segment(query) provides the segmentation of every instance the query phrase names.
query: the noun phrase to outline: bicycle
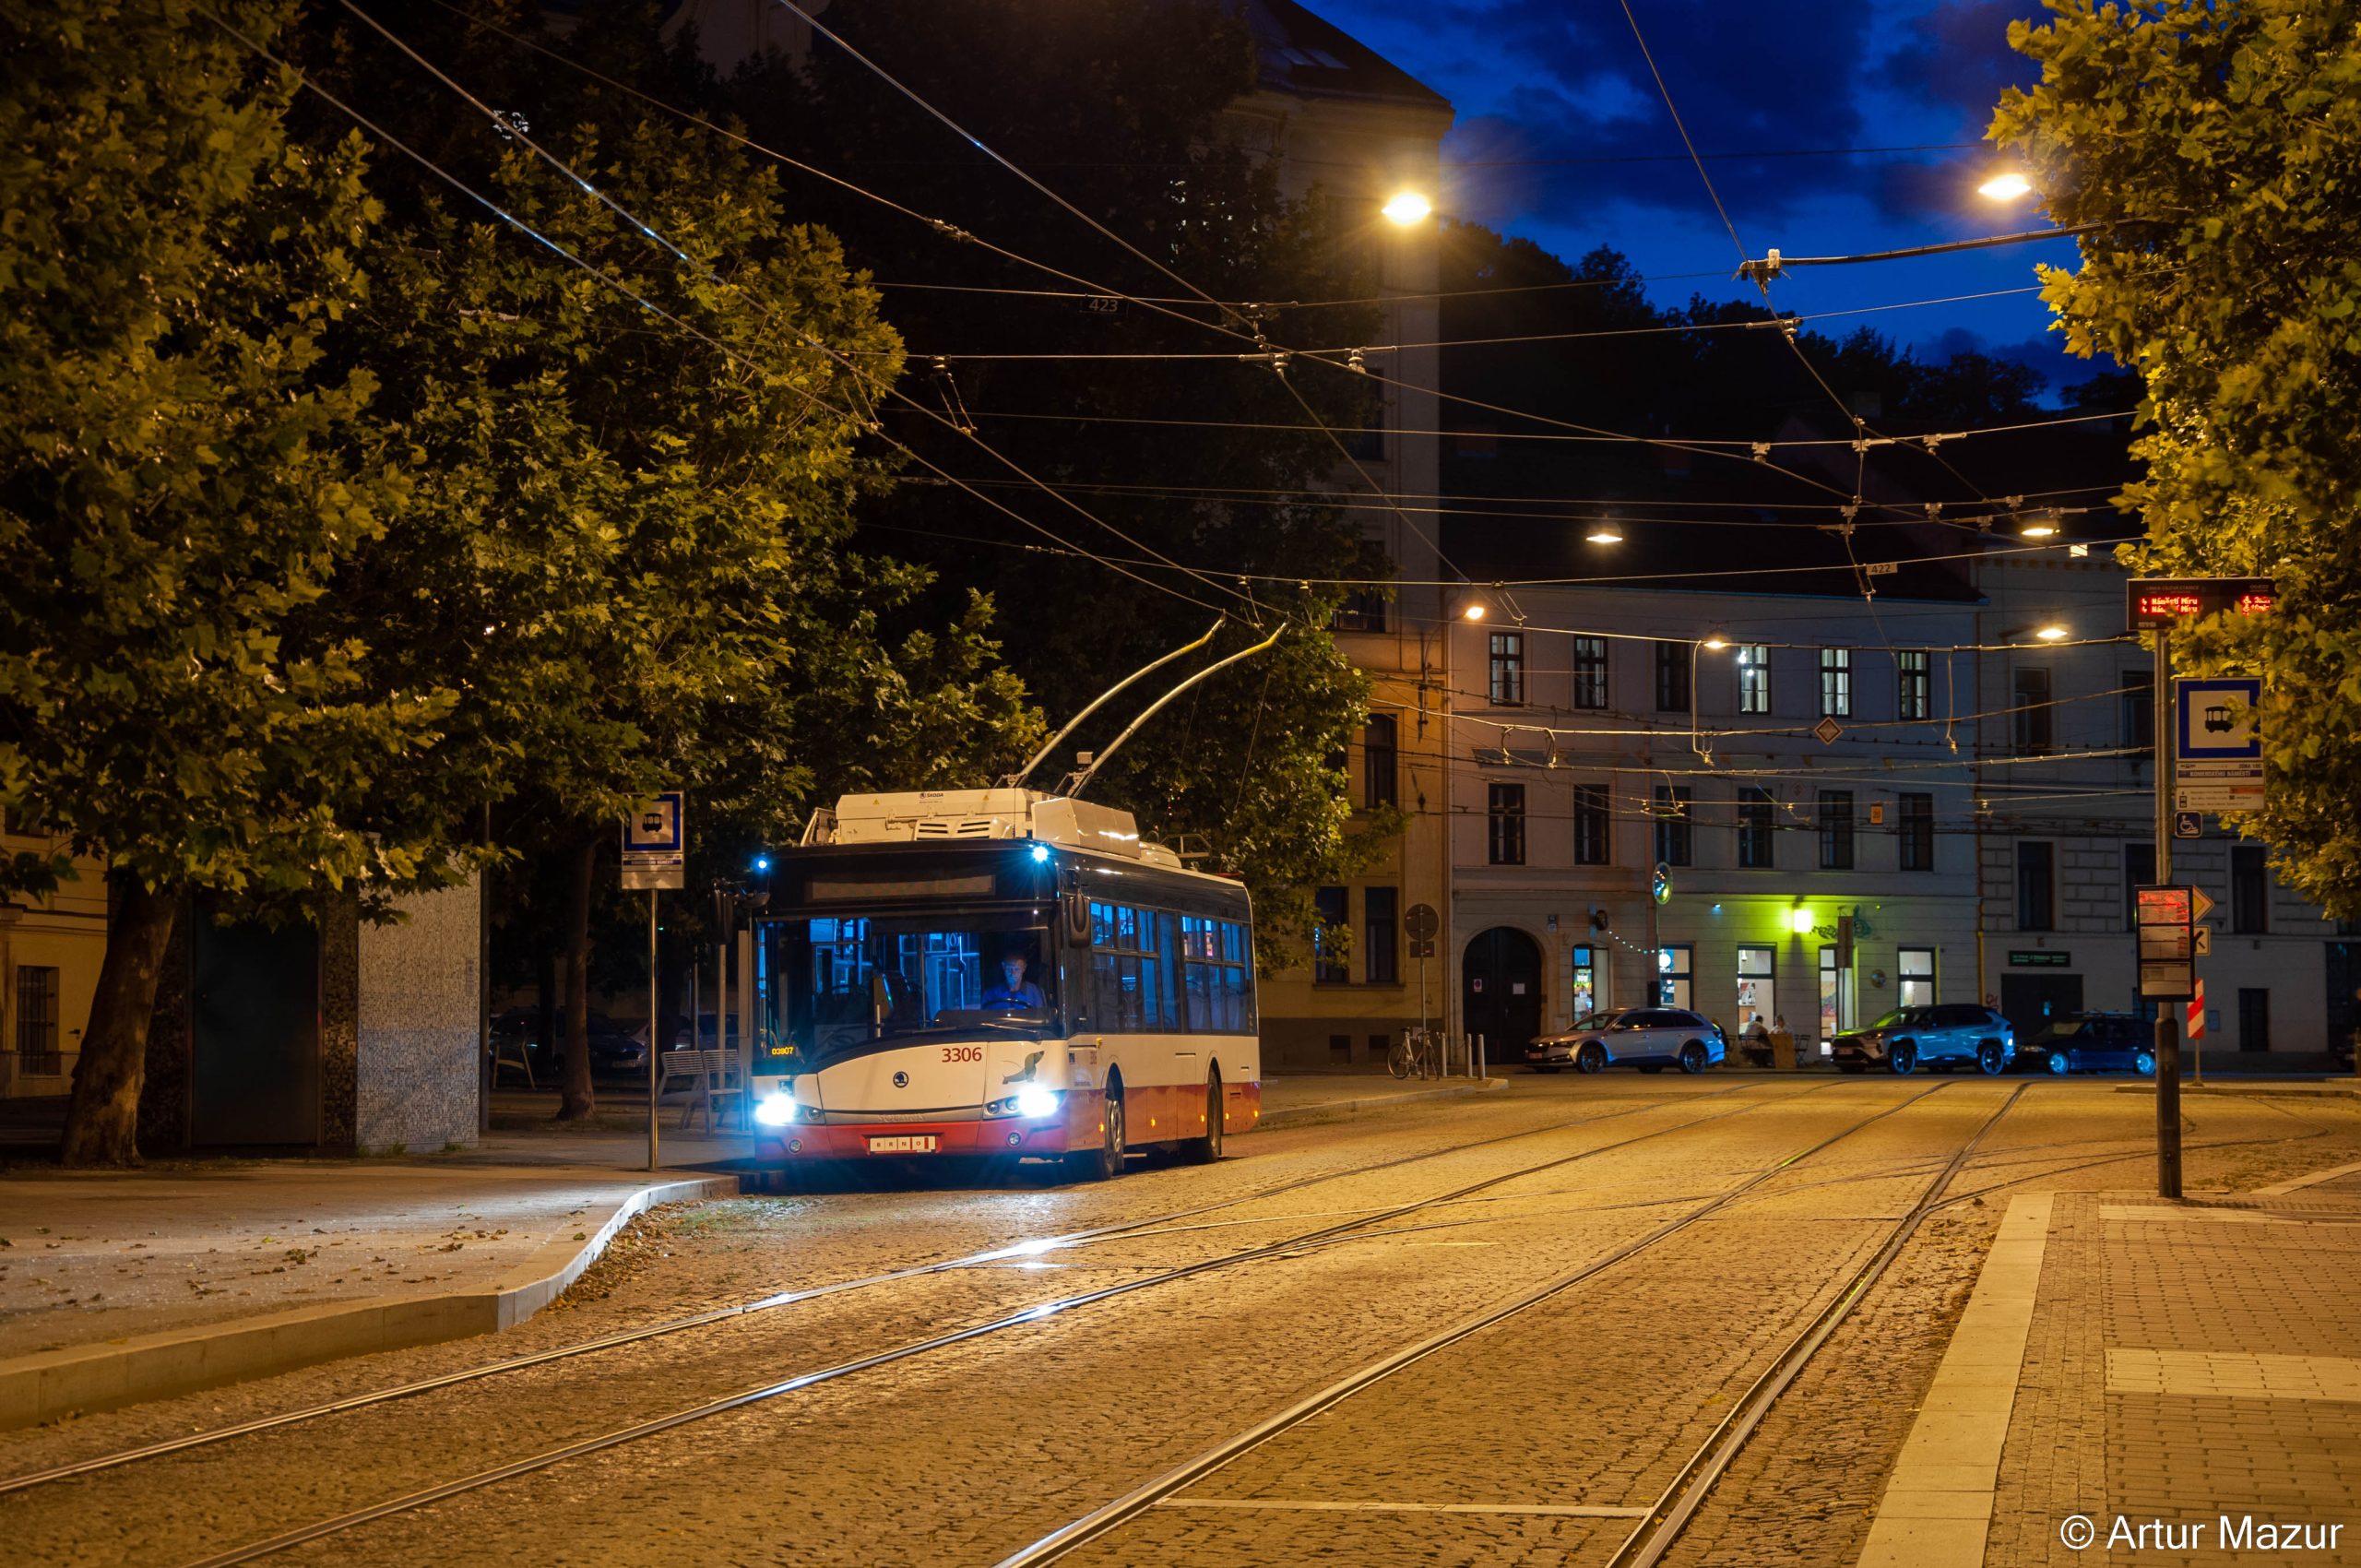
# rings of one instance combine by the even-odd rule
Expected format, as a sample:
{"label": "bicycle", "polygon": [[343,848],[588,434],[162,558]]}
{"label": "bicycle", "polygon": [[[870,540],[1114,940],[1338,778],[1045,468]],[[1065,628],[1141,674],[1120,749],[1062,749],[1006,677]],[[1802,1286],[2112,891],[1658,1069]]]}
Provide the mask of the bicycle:
{"label": "bicycle", "polygon": [[1396,1079],[1408,1079],[1414,1073],[1422,1079],[1441,1075],[1434,1051],[1436,1041],[1430,1032],[1406,1029],[1392,1046],[1387,1062],[1389,1073]]}

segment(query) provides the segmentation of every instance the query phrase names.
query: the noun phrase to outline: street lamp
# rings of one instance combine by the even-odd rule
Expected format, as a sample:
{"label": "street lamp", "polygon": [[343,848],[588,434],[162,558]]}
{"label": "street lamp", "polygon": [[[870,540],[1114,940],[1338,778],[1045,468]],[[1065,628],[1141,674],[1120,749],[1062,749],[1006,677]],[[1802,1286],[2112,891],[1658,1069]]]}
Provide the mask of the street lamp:
{"label": "street lamp", "polygon": [[1605,545],[1622,542],[1624,537],[1612,523],[1600,522],[1586,536],[1587,542]]}
{"label": "street lamp", "polygon": [[2056,642],[2066,639],[2070,634],[2070,629],[2062,624],[2052,624],[2038,628],[2034,635],[2040,640],[2046,642]]}
{"label": "street lamp", "polygon": [[1395,194],[1381,208],[1383,216],[1397,226],[1409,227],[1424,221],[1432,212],[1431,203],[1425,196],[1414,191],[1405,190]]}
{"label": "street lamp", "polygon": [[2021,172],[2014,170],[2004,170],[1988,178],[1977,187],[1977,194],[1988,199],[1998,201],[2013,201],[2030,194],[2034,188],[2029,179]]}
{"label": "street lamp", "polygon": [[1471,600],[1466,604],[1462,612],[1464,619],[1472,622],[1479,622],[1486,618],[1488,612],[1486,605],[1480,600]]}
{"label": "street lamp", "polygon": [[1727,640],[1717,633],[1703,639],[1701,645],[1705,649],[1716,651],[1724,650],[1730,646]]}

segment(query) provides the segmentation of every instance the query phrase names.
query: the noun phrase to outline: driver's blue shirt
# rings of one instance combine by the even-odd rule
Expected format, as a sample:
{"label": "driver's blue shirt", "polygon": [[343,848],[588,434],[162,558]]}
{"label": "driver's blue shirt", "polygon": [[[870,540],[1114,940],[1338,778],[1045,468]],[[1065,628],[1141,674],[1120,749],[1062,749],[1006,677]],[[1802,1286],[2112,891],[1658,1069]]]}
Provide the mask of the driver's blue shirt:
{"label": "driver's blue shirt", "polygon": [[982,1000],[984,1005],[1038,1009],[1044,1006],[1044,996],[1038,986],[1027,980],[1012,988],[1003,983],[988,989]]}

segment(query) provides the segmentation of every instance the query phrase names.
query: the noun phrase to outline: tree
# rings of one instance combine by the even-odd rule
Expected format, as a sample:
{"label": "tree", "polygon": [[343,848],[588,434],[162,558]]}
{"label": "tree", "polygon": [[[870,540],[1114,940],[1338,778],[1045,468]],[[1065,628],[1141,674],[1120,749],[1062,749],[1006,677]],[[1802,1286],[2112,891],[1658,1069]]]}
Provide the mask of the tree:
{"label": "tree", "polygon": [[2243,833],[2268,840],[2283,879],[2336,916],[2361,917],[2361,53],[2354,45],[2361,7],[2350,0],[2150,0],[2135,6],[2050,0],[2047,24],[2011,24],[2010,43],[2043,66],[2038,86],[2003,96],[1989,135],[2027,160],[2057,221],[2103,226],[2080,239],[2081,267],[2044,269],[2044,291],[2072,352],[2107,352],[2145,379],[2136,451],[2148,469],[2118,500],[2144,517],[2146,544],[2130,558],[2136,571],[2273,576],[2279,600],[2269,616],[2216,618],[2180,646],[2199,670],[2259,672],[2271,797],[2264,812],[2233,819]]}
{"label": "tree", "polygon": [[[979,445],[908,407],[878,401],[886,433],[1059,535],[1055,543],[915,468],[860,508],[865,530],[940,567],[945,583],[985,585],[1002,610],[1007,658],[1053,719],[1075,713],[1119,674],[1196,636],[1222,609],[1240,624],[1205,656],[1236,651],[1285,620],[1290,627],[1274,650],[1209,681],[1157,717],[1092,782],[1092,798],[1134,810],[1151,835],[1196,837],[1253,890],[1265,964],[1299,956],[1316,922],[1311,888],[1340,880],[1382,847],[1382,830],[1355,832],[1339,759],[1365,717],[1366,685],[1327,631],[1346,592],[1326,579],[1385,576],[1383,557],[1330,497],[1343,460],[1321,422],[1357,436],[1375,404],[1368,383],[1329,368],[1239,363],[1232,351],[1253,345],[1207,328],[1257,323],[1277,342],[1323,346],[1367,340],[1379,318],[1359,304],[1238,313],[1189,304],[1184,321],[1131,303],[1040,295],[1072,287],[823,184],[790,174],[795,194],[844,238],[850,256],[888,280],[886,313],[918,355],[908,390],[1091,514],[1040,494]],[[1071,0],[1048,28],[1025,0],[867,0],[825,18],[902,81],[1109,228],[1220,301],[1321,301],[1375,295],[1359,235],[1321,198],[1291,202],[1224,114],[1256,87],[1257,46],[1243,19],[1220,4]],[[1180,297],[1180,287],[978,154],[825,41],[816,40],[808,77],[774,61],[729,83],[729,99],[759,140],[853,178],[979,238],[1144,296]],[[1217,356],[1113,364],[1099,359],[951,360],[937,373],[929,355],[1110,352]],[[1148,690],[1103,716],[1075,745],[1102,743],[1156,695]]]}
{"label": "tree", "polygon": [[[365,549],[323,621],[381,628],[371,677],[388,688],[445,684],[457,695],[426,772],[499,800],[503,840],[557,862],[568,1050],[559,1115],[587,1117],[595,1107],[586,1040],[593,923],[613,905],[607,857],[624,811],[658,788],[686,787],[699,840],[729,850],[783,838],[819,789],[940,786],[1003,766],[1034,731],[1020,685],[997,662],[988,600],[967,594],[944,616],[919,616],[927,572],[850,547],[852,498],[884,471],[854,450],[900,369],[900,344],[826,232],[788,221],[772,172],[614,94],[539,95],[528,134],[654,236],[479,113],[472,140],[440,132],[457,98],[428,77],[432,92],[396,100],[386,113],[514,219],[451,202],[413,165],[389,175],[388,254],[359,350],[383,379],[380,407],[417,470],[404,522]],[[362,34],[314,41],[342,78],[417,68]],[[576,47],[612,46],[610,30],[642,28],[641,68],[659,73],[668,59],[633,6],[587,18]],[[469,59],[501,102],[516,89],[514,51],[450,49],[431,36],[429,58]]]}
{"label": "tree", "polygon": [[[376,892],[456,874],[440,834],[386,834],[370,814],[383,760],[430,742],[451,699],[432,686],[373,693],[361,677],[357,643],[291,643],[284,631],[403,502],[402,484],[363,421],[371,378],[330,363],[326,346],[367,294],[357,255],[373,218],[357,140],[304,148],[287,137],[282,118],[291,88],[194,6],[7,2],[0,6],[0,397],[8,437],[0,449],[0,808],[52,826],[71,851],[102,856],[115,885],[115,920],[73,1083],[64,1153],[68,1164],[133,1162],[147,1029],[161,958],[185,900],[196,890],[268,901],[356,885]],[[70,867],[65,855],[0,867],[0,892],[53,885]],[[275,38],[286,10],[262,4],[222,7],[251,38]]]}

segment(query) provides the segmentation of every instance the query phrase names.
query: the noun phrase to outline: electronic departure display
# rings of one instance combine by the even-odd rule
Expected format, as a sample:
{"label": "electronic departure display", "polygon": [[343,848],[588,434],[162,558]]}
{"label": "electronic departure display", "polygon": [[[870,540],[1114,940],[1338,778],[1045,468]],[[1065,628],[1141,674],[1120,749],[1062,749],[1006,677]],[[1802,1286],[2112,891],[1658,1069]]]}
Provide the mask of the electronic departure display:
{"label": "electronic departure display", "polygon": [[2272,610],[2275,597],[2273,581],[2268,577],[2132,578],[2127,585],[2127,615],[2129,629],[2135,631],[2171,626],[2216,612],[2230,612],[2245,614],[2266,613]]}

